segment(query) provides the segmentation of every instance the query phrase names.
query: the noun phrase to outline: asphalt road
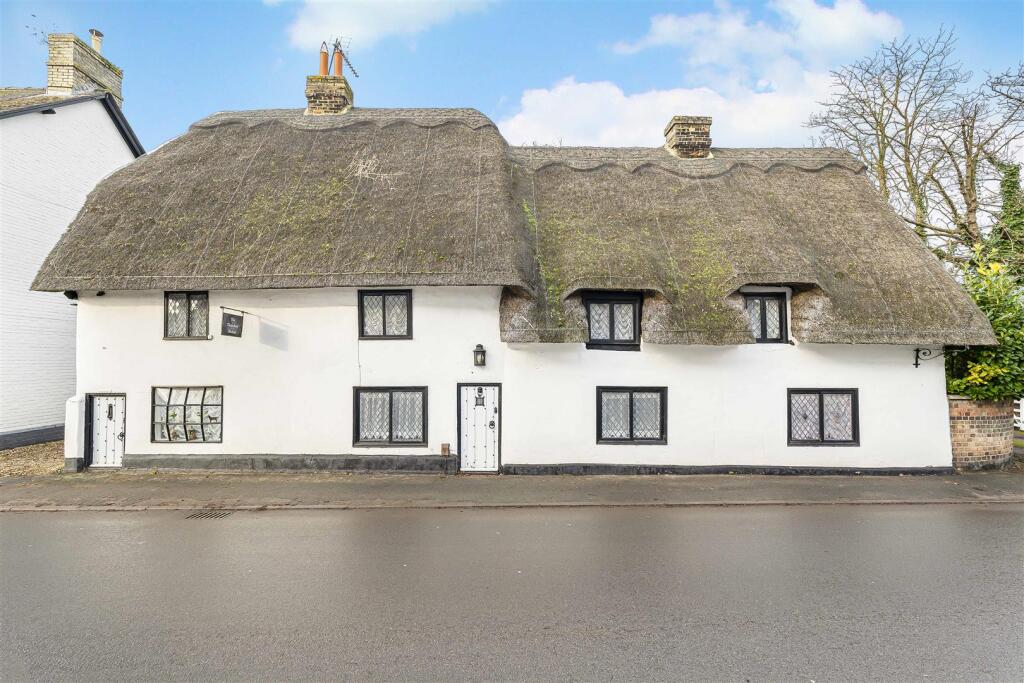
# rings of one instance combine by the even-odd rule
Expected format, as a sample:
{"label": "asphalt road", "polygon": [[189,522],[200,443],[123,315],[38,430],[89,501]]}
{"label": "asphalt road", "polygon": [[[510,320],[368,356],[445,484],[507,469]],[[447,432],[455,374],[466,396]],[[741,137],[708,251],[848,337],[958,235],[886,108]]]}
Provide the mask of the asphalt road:
{"label": "asphalt road", "polygon": [[602,680],[841,680],[1020,681],[1024,672],[1024,505],[926,505],[667,509],[647,508],[235,512],[221,519],[187,519],[184,512],[0,513],[0,680],[19,680],[549,679]]}

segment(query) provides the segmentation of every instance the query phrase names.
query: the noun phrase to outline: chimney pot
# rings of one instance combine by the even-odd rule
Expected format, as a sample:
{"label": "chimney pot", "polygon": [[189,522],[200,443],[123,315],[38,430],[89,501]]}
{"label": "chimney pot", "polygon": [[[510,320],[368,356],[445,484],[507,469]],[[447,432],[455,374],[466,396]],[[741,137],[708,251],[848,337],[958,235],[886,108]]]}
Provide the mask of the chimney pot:
{"label": "chimney pot", "polygon": [[323,42],[321,48],[320,53],[319,76],[328,76],[328,64],[329,60],[327,46],[326,42]]}
{"label": "chimney pot", "polygon": [[334,65],[333,75],[339,77],[343,76],[343,54],[340,48],[336,46],[334,51],[333,58]]}
{"label": "chimney pot", "polygon": [[706,158],[710,156],[711,140],[710,133],[712,118],[704,116],[674,116],[665,128],[666,147],[676,156],[682,158]]}
{"label": "chimney pot", "polygon": [[100,31],[94,28],[89,30],[91,37],[91,46],[94,51],[99,54],[101,53],[102,43],[104,34]]}

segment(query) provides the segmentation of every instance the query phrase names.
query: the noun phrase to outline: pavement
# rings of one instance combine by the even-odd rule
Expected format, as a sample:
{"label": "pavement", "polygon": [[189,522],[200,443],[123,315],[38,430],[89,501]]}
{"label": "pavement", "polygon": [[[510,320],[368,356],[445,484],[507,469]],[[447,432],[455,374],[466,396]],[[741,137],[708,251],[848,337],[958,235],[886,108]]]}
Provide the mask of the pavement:
{"label": "pavement", "polygon": [[[312,510],[213,512],[158,511],[146,512],[8,513],[0,516],[0,681],[95,681],[531,680],[618,681],[1019,681],[1024,670],[1024,574],[1024,505],[831,505],[758,507]],[[931,478],[911,478],[912,485],[935,485]]]}
{"label": "pavement", "polygon": [[213,508],[235,510],[280,509],[449,508],[628,506],[676,506],[1024,503],[1024,474],[1017,472],[987,472],[941,475],[887,476],[774,476],[752,475],[627,476],[517,476],[392,474],[169,472],[92,470],[84,473],[0,479],[0,511],[43,510],[136,510]]}

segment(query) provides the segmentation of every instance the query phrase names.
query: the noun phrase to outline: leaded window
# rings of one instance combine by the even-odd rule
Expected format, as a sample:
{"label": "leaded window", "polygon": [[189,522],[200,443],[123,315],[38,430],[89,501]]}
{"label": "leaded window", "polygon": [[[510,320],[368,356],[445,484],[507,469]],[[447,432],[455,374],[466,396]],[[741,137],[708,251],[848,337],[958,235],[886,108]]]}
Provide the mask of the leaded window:
{"label": "leaded window", "polygon": [[359,292],[359,337],[369,339],[399,338],[404,339],[412,338],[412,290],[365,290]]}
{"label": "leaded window", "polygon": [[588,318],[588,348],[614,348],[635,350],[639,348],[641,296],[636,293],[608,293],[603,292],[585,294],[584,301]]}
{"label": "leaded window", "polygon": [[152,392],[152,442],[211,442],[218,443],[222,442],[223,388],[219,386],[207,387],[153,387]]}
{"label": "leaded window", "polygon": [[667,389],[663,387],[597,387],[597,443],[666,443],[666,407]]}
{"label": "leaded window", "polygon": [[427,388],[423,387],[379,388],[356,387],[354,391],[354,444],[366,446],[379,445],[426,445]]}
{"label": "leaded window", "polygon": [[209,302],[207,292],[165,292],[165,320],[164,337],[171,339],[208,339]]}
{"label": "leaded window", "polygon": [[789,408],[789,445],[859,445],[858,391],[854,389],[789,389],[788,394]]}
{"label": "leaded window", "polygon": [[748,320],[751,332],[758,343],[779,343],[786,342],[788,338],[786,327],[786,300],[784,294],[754,294],[745,295],[745,302]]}

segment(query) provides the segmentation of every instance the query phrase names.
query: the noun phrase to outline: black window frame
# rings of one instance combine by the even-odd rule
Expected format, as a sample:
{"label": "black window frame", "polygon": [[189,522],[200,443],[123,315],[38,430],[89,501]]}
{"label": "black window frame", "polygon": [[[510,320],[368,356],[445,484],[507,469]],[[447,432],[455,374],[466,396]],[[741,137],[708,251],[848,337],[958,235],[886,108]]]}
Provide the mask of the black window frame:
{"label": "black window frame", "polygon": [[[776,292],[763,293],[759,292],[743,293],[744,299],[744,312],[746,316],[748,302],[753,299],[759,300],[760,312],[760,334],[755,336],[756,343],[789,343],[788,329],[787,298],[786,293]],[[767,324],[765,299],[776,299],[779,303],[779,313],[780,339],[767,339]]]}
{"label": "black window frame", "polygon": [[[817,447],[822,446],[831,447],[860,446],[859,405],[859,393],[857,388],[788,388],[787,393],[787,442],[789,446],[810,446]],[[852,439],[847,441],[825,440],[825,425],[824,396],[831,394],[840,394],[852,396],[851,407]],[[793,394],[818,394],[818,416],[819,440],[799,440],[793,438],[792,399]]]}
{"label": "black window frame", "polygon": [[[667,445],[667,387],[613,386],[597,386],[596,391],[596,444],[641,445]],[[650,393],[652,392],[660,393],[661,397],[660,436],[656,438],[634,438],[633,399],[633,393]],[[629,393],[629,422],[630,438],[604,438],[602,429],[603,411],[602,394],[606,392],[617,393]]]}
{"label": "black window frame", "polygon": [[[151,396],[149,416],[150,430],[150,443],[159,444],[219,444],[224,442],[225,390],[223,385],[206,385],[198,384],[176,385],[164,384],[151,386]],[[156,424],[162,424],[166,427],[174,423],[167,421],[160,423],[154,420],[156,409],[159,405],[155,402],[157,389],[169,389],[168,400],[169,402],[174,389],[186,389],[186,401],[185,406],[197,404],[187,404],[187,390],[202,388],[204,392],[203,401],[199,404],[200,410],[207,405],[205,401],[205,392],[210,389],[220,389],[220,404],[208,404],[220,406],[220,424],[220,438],[216,440],[206,440],[204,431],[204,440],[198,440],[188,439],[188,432],[186,428],[186,439],[183,441],[155,439]],[[188,425],[183,418],[182,425]],[[177,405],[168,403],[163,406]]]}
{"label": "black window frame", "polygon": [[[164,291],[164,299],[163,340],[208,340],[212,338],[210,331],[210,299],[208,290],[181,290],[177,291]],[[182,336],[168,336],[169,305],[170,297],[184,294],[185,298],[186,335]],[[200,296],[205,297],[207,302],[206,313],[206,334],[201,336],[191,334],[191,326],[190,305],[192,298]]]}
{"label": "black window frame", "polygon": [[[587,330],[587,336],[586,349],[640,351],[641,331],[640,327],[643,301],[643,295],[639,292],[620,292],[592,291],[583,293],[582,298],[586,314]],[[633,304],[633,325],[634,337],[630,340],[614,340],[615,319],[614,304],[629,303]],[[592,339],[591,334],[591,308],[592,304],[609,304],[609,339]]]}
{"label": "black window frame", "polygon": [[[400,340],[413,338],[413,305],[411,289],[368,289],[358,291],[358,338],[362,340]],[[387,320],[386,303],[382,304],[382,313],[383,317],[382,326],[385,334],[379,335],[369,335],[365,333],[364,300],[366,296],[378,296],[385,297],[391,295],[401,295],[406,298],[407,314],[407,320],[406,333],[401,335],[387,334]]]}
{"label": "black window frame", "polygon": [[[428,386],[359,386],[353,388],[353,423],[352,439],[353,447],[389,447],[393,448],[406,447],[424,447],[428,445]],[[418,391],[423,395],[422,408],[422,441],[395,441],[392,421],[393,415],[391,408],[393,404],[393,393],[398,392],[411,392]],[[379,393],[384,392],[389,392],[388,433],[388,441],[360,441],[360,394],[365,392]]]}

